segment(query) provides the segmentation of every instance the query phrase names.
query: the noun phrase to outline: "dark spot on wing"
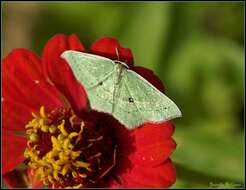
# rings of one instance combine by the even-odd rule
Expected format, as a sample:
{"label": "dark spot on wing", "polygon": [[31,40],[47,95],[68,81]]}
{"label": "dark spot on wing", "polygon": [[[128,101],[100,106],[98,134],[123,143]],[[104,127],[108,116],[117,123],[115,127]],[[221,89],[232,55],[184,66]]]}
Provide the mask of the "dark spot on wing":
{"label": "dark spot on wing", "polygon": [[102,86],[103,84],[103,82],[99,82],[99,85]]}
{"label": "dark spot on wing", "polygon": [[170,107],[168,106],[163,108],[166,110],[169,110]]}
{"label": "dark spot on wing", "polygon": [[131,97],[129,97],[128,100],[131,104],[132,103],[134,102],[134,99]]}

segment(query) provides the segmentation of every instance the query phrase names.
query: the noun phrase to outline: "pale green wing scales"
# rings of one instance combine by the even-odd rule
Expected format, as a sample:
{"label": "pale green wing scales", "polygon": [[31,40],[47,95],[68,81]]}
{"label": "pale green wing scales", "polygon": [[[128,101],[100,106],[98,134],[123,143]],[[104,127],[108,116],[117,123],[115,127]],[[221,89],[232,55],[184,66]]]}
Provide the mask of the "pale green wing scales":
{"label": "pale green wing scales", "polygon": [[118,74],[115,72],[113,72],[113,73],[103,80],[98,85],[91,88],[88,88],[87,91],[90,102],[91,108],[95,110],[107,113],[112,113],[114,101],[114,92],[115,86],[114,88],[115,83],[113,83],[117,80]]}
{"label": "pale green wing scales", "polygon": [[71,50],[67,50],[60,56],[65,59],[70,66],[77,80],[80,81],[82,85],[86,88],[90,103],[91,108],[100,111],[108,113],[112,112],[113,103],[114,85],[115,80],[118,76],[114,62],[111,60],[103,57],[85,53],[75,51]]}
{"label": "pale green wing scales", "polygon": [[[141,122],[143,119],[141,111],[140,113],[135,103],[132,102],[133,97],[132,96],[129,91],[127,86],[126,79],[125,75],[124,74],[119,84],[115,94],[115,98],[113,110],[112,116],[113,115],[122,123],[130,129],[133,128],[137,127]],[[126,72],[124,71],[123,71],[124,73]]]}
{"label": "pale green wing scales", "polygon": [[136,73],[130,70],[125,70],[121,80],[120,86],[118,90],[116,101],[114,104],[114,111],[113,115],[120,121],[126,123],[127,126],[132,129],[146,122],[161,122],[173,119],[182,115],[179,109],[175,103],[162,93],[146,80]]}
{"label": "pale green wing scales", "polygon": [[83,85],[84,87],[89,88],[93,87],[97,85],[102,81],[104,80],[115,71],[115,65],[113,61],[104,57],[86,53],[84,53],[72,50],[69,50],[64,52],[61,56],[63,58],[67,61],[76,77]]}

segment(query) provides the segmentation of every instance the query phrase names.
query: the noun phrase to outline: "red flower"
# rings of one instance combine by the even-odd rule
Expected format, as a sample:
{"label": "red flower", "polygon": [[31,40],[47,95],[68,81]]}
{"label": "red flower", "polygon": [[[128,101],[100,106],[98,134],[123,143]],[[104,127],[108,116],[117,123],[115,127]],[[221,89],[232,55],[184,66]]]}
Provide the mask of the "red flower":
{"label": "red flower", "polygon": [[[5,184],[10,187],[40,186],[41,181],[53,187],[101,187],[168,187],[174,183],[176,178],[175,169],[169,157],[175,149],[176,145],[171,137],[174,131],[174,126],[169,122],[158,124],[146,123],[134,130],[129,131],[112,117],[112,116],[94,111],[88,112],[86,91],[75,78],[69,66],[60,56],[63,51],[70,50],[85,51],[84,47],[75,35],[66,36],[62,35],[55,35],[46,45],[41,59],[29,50],[23,49],[15,49],[2,60],[3,92],[2,96],[3,112],[3,159],[2,170]],[[145,68],[134,66],[133,57],[130,49],[121,47],[118,41],[108,36],[97,41],[91,46],[89,53],[96,54],[126,62],[130,68],[145,78],[164,93],[164,86],[157,76],[151,71]]]}

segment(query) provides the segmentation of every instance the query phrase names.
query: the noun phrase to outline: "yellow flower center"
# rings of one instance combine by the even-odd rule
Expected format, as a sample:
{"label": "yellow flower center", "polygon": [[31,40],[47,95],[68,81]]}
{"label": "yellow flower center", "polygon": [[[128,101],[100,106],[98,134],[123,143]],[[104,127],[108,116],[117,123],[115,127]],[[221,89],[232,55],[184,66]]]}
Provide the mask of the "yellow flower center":
{"label": "yellow flower center", "polygon": [[[85,122],[80,119],[71,111],[57,110],[50,114],[46,114],[44,106],[40,108],[39,114],[32,113],[33,118],[26,126],[26,133],[28,134],[29,138],[24,155],[29,160],[28,164],[33,170],[36,176],[45,183],[53,187],[67,187],[74,188],[87,187],[97,183],[95,179],[101,179],[115,166],[116,158],[116,148],[110,150],[112,153],[112,161],[109,167],[102,170],[100,162],[102,161],[104,153],[99,151],[97,152],[89,150],[90,148],[97,147],[96,142],[103,141],[104,136],[101,135],[95,138],[91,138],[85,139],[86,134],[84,134]],[[88,175],[95,175],[95,171],[97,171],[97,177],[88,177]],[[87,134],[91,134],[91,132],[87,132]]]}

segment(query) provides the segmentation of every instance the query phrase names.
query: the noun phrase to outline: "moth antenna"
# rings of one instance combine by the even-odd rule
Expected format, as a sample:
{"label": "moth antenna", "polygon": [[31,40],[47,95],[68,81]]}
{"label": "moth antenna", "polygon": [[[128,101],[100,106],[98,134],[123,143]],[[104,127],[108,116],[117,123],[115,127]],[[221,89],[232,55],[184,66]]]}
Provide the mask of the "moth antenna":
{"label": "moth antenna", "polygon": [[119,55],[118,49],[116,47],[115,49],[118,60],[119,61],[120,60]]}

